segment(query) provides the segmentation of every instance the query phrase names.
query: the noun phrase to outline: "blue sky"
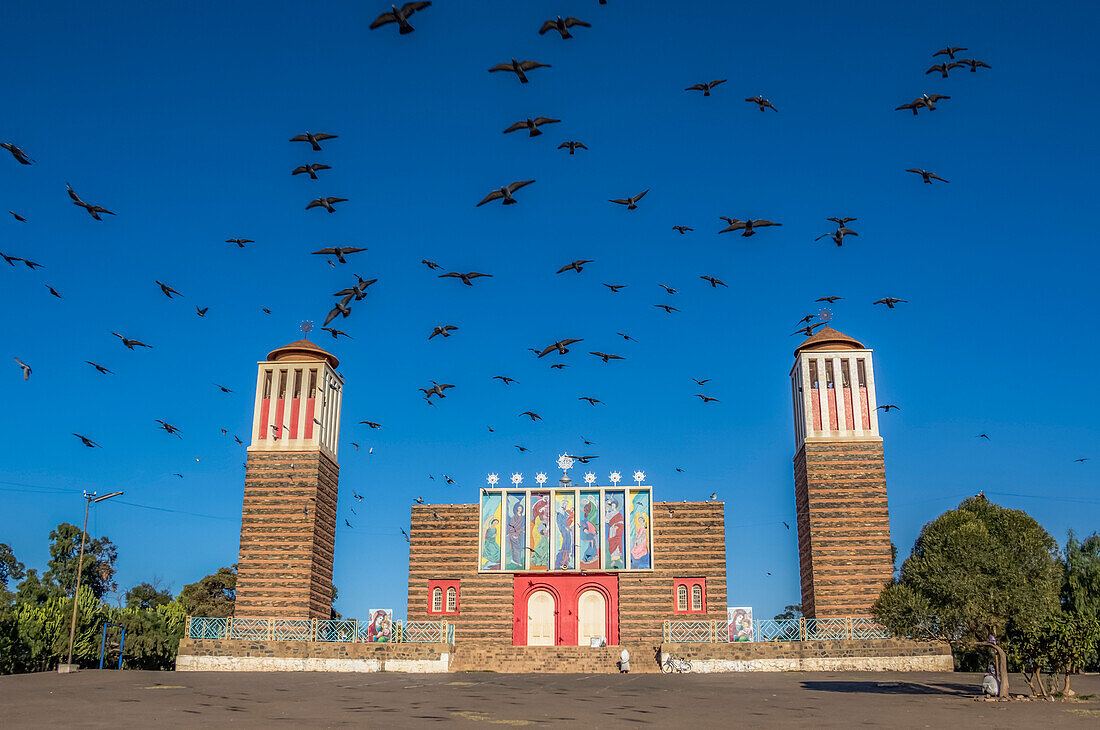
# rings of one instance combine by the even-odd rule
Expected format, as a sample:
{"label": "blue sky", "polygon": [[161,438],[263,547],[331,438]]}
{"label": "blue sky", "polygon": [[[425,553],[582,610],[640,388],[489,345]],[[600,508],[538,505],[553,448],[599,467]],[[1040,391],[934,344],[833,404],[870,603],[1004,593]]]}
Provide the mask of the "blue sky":
{"label": "blue sky", "polygon": [[[29,168],[0,153],[0,205],[29,219],[0,218],[0,251],[44,264],[40,270],[0,265],[8,375],[1,380],[0,536],[29,567],[45,568],[48,532],[60,521],[80,522],[82,489],[127,493],[94,509],[90,529],[118,543],[120,587],[157,577],[175,589],[236,560],[245,452],[218,429],[245,436],[250,423],[256,360],[298,336],[301,320],[322,321],[334,293],[362,275],[380,280],[340,325],[354,340],[316,338],[341,358],[345,388],[340,511],[336,559],[339,611],[356,617],[382,605],[405,611],[409,502],[473,503],[487,473],[552,471],[554,457],[594,440],[597,471],[645,469],[657,500],[702,499],[715,490],[726,501],[729,601],[768,616],[799,598],[794,511],[789,383],[795,324],[821,296],[838,295],[833,325],[874,348],[879,399],[902,407],[882,417],[893,537],[904,557],[923,524],[978,490],[1035,516],[1057,539],[1098,528],[1095,299],[1098,258],[1093,217],[1097,160],[1094,33],[1100,11],[1083,3],[1058,10],[1029,3],[931,2],[912,9],[879,3],[678,4],[567,2],[440,2],[413,17],[414,34],[366,28],[385,3],[111,3],[109,8],[71,2],[9,4],[2,9],[5,108],[0,133],[37,161]],[[993,69],[925,76],[935,50],[950,43]],[[562,337],[584,337],[558,372],[526,351]],[[783,222],[748,239],[718,232],[721,215]],[[512,206],[474,206],[490,189],[518,179],[535,179]],[[514,57],[551,63],[524,84],[487,68]],[[470,288],[436,277],[418,262],[424,257],[455,270],[493,273]],[[539,138],[500,132],[514,121],[537,114],[562,119]],[[542,21],[560,14],[585,19],[572,40],[536,34]],[[336,270],[308,252],[331,244],[368,247]],[[829,216],[858,216],[843,249],[813,238],[830,230]],[[892,109],[925,91],[953,97],[918,117]],[[65,185],[118,214],[99,223],[68,202]],[[428,409],[415,391],[433,379],[456,384],[446,401]],[[319,154],[287,138],[307,129],[338,134]],[[321,194],[350,198],[333,215],[303,207]],[[288,173],[306,161],[331,164],[318,182]],[[908,167],[934,169],[951,184],[923,185]],[[682,88],[716,78],[729,79],[708,98]],[[153,350],[123,350],[112,331],[152,343]],[[651,189],[634,212],[606,202]],[[780,110],[763,114],[742,99],[760,92]],[[700,404],[692,378],[703,378],[720,403]],[[451,339],[426,341],[434,324],[459,325]],[[553,272],[576,258],[596,259],[581,274]],[[870,304],[885,295],[910,300],[891,312]],[[158,417],[182,428],[183,440],[155,430]],[[555,147],[569,138],[588,145],[573,157]],[[185,295],[168,301],[154,284],[159,278]],[[601,364],[589,349],[619,353],[625,361]],[[105,448],[86,450],[70,433],[86,433]],[[222,242],[235,236],[257,240],[243,251]],[[82,361],[99,361],[116,373],[101,377]],[[11,356],[35,368],[24,383]],[[730,288],[710,289],[702,274],[720,277]],[[500,373],[520,381],[509,388],[490,379]],[[530,408],[545,418],[536,424],[517,415]],[[629,284],[614,296],[600,282]]]}

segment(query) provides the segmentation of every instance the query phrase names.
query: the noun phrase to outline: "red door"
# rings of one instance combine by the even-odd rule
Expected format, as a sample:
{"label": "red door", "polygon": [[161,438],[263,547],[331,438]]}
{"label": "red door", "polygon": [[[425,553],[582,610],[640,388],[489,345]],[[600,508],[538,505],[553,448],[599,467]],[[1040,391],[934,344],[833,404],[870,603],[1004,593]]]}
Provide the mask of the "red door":
{"label": "red door", "polygon": [[[603,600],[608,645],[618,645],[618,579],[616,574],[590,575],[537,573],[539,574],[514,574],[513,645],[518,646],[528,645],[528,626],[529,602],[532,596],[539,592],[549,593],[554,600],[553,641],[555,645],[577,645],[582,634],[579,606],[582,595],[590,591],[598,592]],[[599,604],[590,597],[586,601],[587,606]],[[540,605],[545,602],[545,596],[536,596]]]}

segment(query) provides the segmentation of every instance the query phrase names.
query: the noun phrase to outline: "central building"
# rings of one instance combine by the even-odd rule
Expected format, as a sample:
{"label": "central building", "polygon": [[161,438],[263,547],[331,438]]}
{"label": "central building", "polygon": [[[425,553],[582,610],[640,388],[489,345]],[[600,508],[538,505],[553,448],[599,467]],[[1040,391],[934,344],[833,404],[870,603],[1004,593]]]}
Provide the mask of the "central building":
{"label": "central building", "polygon": [[[537,474],[534,485],[524,485],[522,474],[513,474],[510,486],[502,485],[493,473],[476,504],[412,506],[408,610],[408,621],[449,621],[464,642],[529,646],[636,645],[650,650],[662,642],[664,621],[689,619],[715,621],[719,631],[725,632],[727,599],[723,502],[657,502],[641,471],[634,474],[634,484],[620,485],[620,474],[612,472],[605,487],[597,485],[594,473],[586,473],[583,487],[565,477],[549,485],[545,474]],[[557,463],[567,474],[573,460],[563,455]]]}

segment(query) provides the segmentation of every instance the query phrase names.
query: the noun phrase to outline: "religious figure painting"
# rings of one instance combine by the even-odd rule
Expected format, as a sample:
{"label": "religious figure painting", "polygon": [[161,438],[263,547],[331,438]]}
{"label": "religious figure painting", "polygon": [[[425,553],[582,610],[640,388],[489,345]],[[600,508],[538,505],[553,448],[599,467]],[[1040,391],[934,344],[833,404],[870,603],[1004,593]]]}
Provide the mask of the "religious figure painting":
{"label": "religious figure painting", "polygon": [[605,568],[611,570],[626,568],[625,551],[625,491],[606,491],[605,496],[605,518],[606,522],[605,533],[606,538],[605,549]]}
{"label": "religious figure painting", "polygon": [[370,620],[367,631],[367,642],[372,642],[387,643],[393,640],[392,630],[393,622],[393,609],[371,609],[368,613]]}
{"label": "religious figure painting", "polygon": [[547,571],[550,567],[550,492],[536,492],[530,494],[529,552],[529,569]]}
{"label": "religious figure painting", "polygon": [[631,492],[631,521],[629,541],[630,545],[630,568],[635,569],[647,569],[652,567],[650,548],[650,495],[648,491]]}
{"label": "religious figure painting", "polygon": [[526,547],[525,493],[508,493],[506,497],[507,522],[506,527],[506,549],[505,570],[521,570],[525,569]]}
{"label": "religious figure painting", "polygon": [[584,570],[600,569],[600,497],[598,492],[582,492],[580,497],[579,516],[579,567]]}
{"label": "religious figure painting", "polygon": [[753,642],[753,609],[749,607],[727,607],[728,642]]}
{"label": "religious figure painting", "polygon": [[502,495],[498,492],[493,493],[487,492],[482,495],[481,516],[482,520],[481,527],[482,542],[481,553],[481,570],[501,570],[501,529]]}
{"label": "religious figure painting", "polygon": [[555,527],[554,534],[555,556],[553,566],[554,570],[571,570],[575,568],[574,534],[575,520],[575,496],[573,492],[555,493]]}

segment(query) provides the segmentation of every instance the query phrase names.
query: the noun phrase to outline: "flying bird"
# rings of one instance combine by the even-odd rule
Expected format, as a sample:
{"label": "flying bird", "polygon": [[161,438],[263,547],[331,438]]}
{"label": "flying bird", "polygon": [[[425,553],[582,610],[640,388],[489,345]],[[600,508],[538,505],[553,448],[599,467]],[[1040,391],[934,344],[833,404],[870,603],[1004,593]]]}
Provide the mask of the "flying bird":
{"label": "flying bird", "polygon": [[514,445],[514,447],[518,449],[521,453],[530,451],[530,449],[521,445]]}
{"label": "flying bird", "polygon": [[695,382],[697,385],[702,386],[706,383],[711,381],[712,379],[711,378],[703,379],[696,379],[692,378],[693,382]]}
{"label": "flying bird", "polygon": [[538,414],[534,412],[530,411],[525,411],[518,415],[523,416],[527,416],[533,421],[539,420],[540,422],[543,418]]}
{"label": "flying bird", "polygon": [[832,304],[839,300],[843,299],[843,297],[835,296],[830,296],[826,297],[819,298],[814,301],[819,302],[826,302]]}
{"label": "flying bird", "polygon": [[813,314],[808,314],[801,319],[798,324],[805,324],[810,322],[817,316]]}
{"label": "flying bird", "polygon": [[158,429],[167,431],[166,433],[182,438],[182,434],[179,428],[160,419],[153,419],[157,422],[161,424]]}
{"label": "flying bird", "polygon": [[637,208],[637,202],[649,192],[649,189],[629,198],[621,199],[611,199],[610,202],[627,206],[627,210],[633,210]]}
{"label": "flying bird", "polygon": [[55,289],[51,285],[46,284],[47,289],[49,290],[50,294],[59,299],[63,299],[62,295]]}
{"label": "flying bird", "polygon": [[234,435],[234,439],[238,444],[243,446],[243,442],[238,436]]}
{"label": "flying bird", "polygon": [[629,341],[637,342],[637,340],[633,338],[629,335],[625,333],[620,332],[616,332],[616,334],[624,338],[624,340]]}
{"label": "flying bird", "polygon": [[907,300],[903,300],[891,297],[886,297],[872,303],[876,305],[879,304],[884,304],[891,309],[895,308],[895,304],[900,303],[908,303]]}
{"label": "flying bird", "polygon": [[594,445],[594,442],[592,442],[582,437],[583,444],[587,446]]}
{"label": "flying bird", "polygon": [[329,327],[322,327],[321,329],[330,333],[333,339],[337,339],[342,336],[352,339],[354,338],[344,331]]}
{"label": "flying bird", "polygon": [[114,374],[109,369],[101,365],[91,361],[83,361],[96,369],[100,374]]}
{"label": "flying bird", "polygon": [[582,400],[589,402],[592,407],[603,402],[598,399],[591,397],[582,396],[577,399]]}
{"label": "flying bird", "polygon": [[334,307],[327,315],[322,327],[327,327],[333,319],[340,315],[346,318],[350,315],[351,309],[348,305],[353,296],[349,295],[335,303]]}
{"label": "flying bird", "polygon": [[745,101],[757,104],[761,112],[765,111],[766,108],[770,108],[774,111],[778,111],[769,100],[758,94],[757,96],[746,98]]}
{"label": "flying bird", "polygon": [[834,232],[823,234],[814,239],[816,241],[827,237],[835,243],[838,247],[842,246],[843,238],[847,235],[855,236],[859,237],[857,233],[847,228],[842,226]]}
{"label": "flying bird", "polygon": [[565,339],[557,341],[548,346],[538,353],[538,357],[541,358],[550,353],[556,350],[558,353],[563,355],[569,353],[568,345],[578,342],[583,341],[583,338],[576,338],[572,339]]}
{"label": "flying bird", "polygon": [[222,385],[215,383],[214,384],[221,392],[226,393],[231,393],[234,392],[230,389]]}
{"label": "flying bird", "polygon": [[1074,459],[1074,462],[1078,462],[1082,463],[1088,461],[1088,457],[1083,457],[1085,458],[1080,458]]}
{"label": "flying bird", "polygon": [[503,198],[503,205],[515,204],[517,201],[513,198],[513,194],[524,186],[534,183],[535,179],[525,181],[515,181],[509,184],[491,192],[480,202],[474,207],[478,207],[492,201]]}
{"label": "flying bird", "polygon": [[453,485],[457,482],[450,477],[445,474],[443,474],[444,479],[446,484],[451,485]]}
{"label": "flying bird", "polygon": [[568,149],[570,155],[574,155],[576,149],[580,149],[589,150],[582,142],[572,141],[566,141],[559,145],[557,149]]}
{"label": "flying bird", "polygon": [[900,410],[900,407],[893,404],[887,404],[885,405],[877,406],[876,410],[884,410],[884,412],[888,412],[891,410]]}
{"label": "flying bird", "polygon": [[9,151],[12,155],[20,164],[27,165],[32,164],[32,160],[17,146],[12,143],[3,142],[5,143],[0,143],[0,147]]}
{"label": "flying bird", "polygon": [[703,394],[695,394],[696,397],[700,397],[703,403],[714,402],[721,402],[716,398],[707,396]]}
{"label": "flying bird", "polygon": [[950,99],[950,95],[928,94],[923,94],[922,96],[915,99],[913,101],[895,108],[895,110],[911,110],[914,116],[917,116],[920,108],[926,108],[933,112],[936,108],[935,103],[942,99]]}
{"label": "flying bird", "polygon": [[483,273],[475,272],[464,273],[456,272],[449,272],[436,277],[439,278],[459,278],[466,286],[472,286],[472,279],[482,277],[492,277],[492,275]]}
{"label": "flying bird", "polygon": [[84,208],[96,221],[101,221],[99,214],[103,213],[111,215],[115,215],[114,213],[102,207],[86,203],[81,199],[70,185],[66,182],[69,197],[72,199],[74,205]]}
{"label": "flying bird", "polygon": [[573,459],[573,460],[583,464],[586,464],[595,459],[599,458],[598,456],[586,455],[585,456],[569,455],[569,458]]}
{"label": "flying bird", "polygon": [[402,527],[400,531],[406,542],[407,542],[411,544],[411,540],[407,532],[406,532]]}
{"label": "flying bird", "polygon": [[940,49],[933,54],[933,57],[943,55],[947,55],[949,59],[954,59],[956,53],[968,50],[966,47],[953,47],[947,46],[947,47]]}
{"label": "flying bird", "polygon": [[99,444],[93,441],[87,437],[73,432],[72,436],[73,435],[80,439],[85,446],[91,448],[95,448],[97,447],[102,448]]}
{"label": "flying bird", "polygon": [[678,290],[666,285],[658,283],[658,286],[666,290],[667,294],[674,295],[678,293]]}
{"label": "flying bird", "polygon": [[344,519],[345,524],[348,528],[352,528],[353,527],[347,519]]}
{"label": "flying bird", "polygon": [[151,349],[151,346],[137,340],[129,339],[118,333],[111,333],[115,336],[119,338],[124,346],[131,350],[133,350],[135,346],[145,347]]}
{"label": "flying bird", "polygon": [[367,248],[355,247],[327,247],[311,253],[314,255],[333,255],[342,265],[347,263],[345,256],[348,255],[368,250]]}
{"label": "flying bird", "polygon": [[562,363],[556,363],[549,366],[553,369],[563,369],[567,367],[570,367],[566,364]]}
{"label": "flying bird", "polygon": [[560,274],[570,270],[574,270],[579,273],[583,270],[584,264],[592,263],[595,260],[585,260],[576,260],[560,268],[556,273]]}
{"label": "flying bird", "polygon": [[720,286],[728,288],[728,286],[724,282],[717,278],[705,275],[700,276],[700,278],[706,280],[711,284],[712,288],[716,288]]}
{"label": "flying bird", "polygon": [[962,65],[966,65],[970,67],[970,72],[976,72],[977,68],[990,68],[992,67],[982,61],[974,59],[960,59],[958,63]]}
{"label": "flying bird", "polygon": [[509,384],[519,382],[514,379],[506,376],[498,375],[499,376],[493,376],[492,380],[493,379],[497,379],[506,385],[511,385]]}
{"label": "flying bird", "polygon": [[906,171],[920,175],[922,178],[924,183],[931,184],[933,179],[946,183],[950,183],[947,180],[930,171],[918,168],[906,169]]}
{"label": "flying bird", "polygon": [[610,289],[612,293],[618,293],[620,289],[624,288],[628,285],[620,285],[622,284],[617,285],[613,284],[603,283],[602,285]]}
{"label": "flying bird", "polygon": [[838,227],[844,227],[847,223],[852,222],[858,219],[854,217],[830,217],[825,220],[827,220],[836,223]]}
{"label": "flying bird", "polygon": [[336,138],[339,136],[325,133],[313,133],[308,131],[303,134],[299,134],[289,140],[293,142],[300,141],[309,143],[314,151],[322,151],[319,142]]}
{"label": "flying bird", "polygon": [[825,326],[826,323],[818,323],[816,324],[809,325],[790,334],[792,336],[799,334],[803,334],[808,337],[814,335],[814,328]]}
{"label": "flying bird", "polygon": [[572,27],[583,27],[588,28],[592,25],[575,17],[567,17],[563,19],[561,16],[557,16],[556,20],[545,20],[539,31],[540,36],[552,30],[557,30],[562,39],[568,39],[573,37],[567,30]]}
{"label": "flying bird", "polygon": [[25,265],[33,270],[36,268],[42,268],[42,265],[39,264],[28,259],[21,259]]}
{"label": "flying bird", "polygon": [[0,251],[0,257],[11,266],[14,267],[16,261],[23,261],[25,260],[19,257],[9,256],[4,254]]}
{"label": "flying bird", "polygon": [[208,311],[209,307],[200,308],[198,305],[195,305],[196,311],[197,316],[201,317],[205,317]]}
{"label": "flying bird", "polygon": [[334,203],[347,202],[348,199],[330,196],[328,197],[320,197],[312,201],[306,206],[306,210],[317,207],[322,207],[329,213],[335,212]]}
{"label": "flying bird", "polygon": [[597,351],[593,351],[589,353],[602,359],[604,363],[608,363],[611,359],[620,360],[625,359],[624,357],[612,354],[609,354]]}
{"label": "flying bird", "polygon": [[654,307],[665,309],[666,313],[679,312],[678,308],[667,305],[661,304],[653,304]]}
{"label": "flying bird", "polygon": [[26,218],[20,214],[13,211],[8,211],[17,221],[22,222],[26,222]]}
{"label": "flying bird", "polygon": [[742,237],[748,237],[754,235],[756,227],[779,226],[783,224],[761,219],[754,220],[748,219],[743,221],[735,218],[720,216],[720,218],[728,223],[727,228],[720,230],[719,233],[743,230]]}
{"label": "flying bird", "polygon": [[316,164],[308,164],[299,166],[294,169],[291,174],[294,175],[303,174],[308,174],[311,180],[318,180],[317,172],[323,170],[332,169],[327,165],[318,163]]}
{"label": "flying bird", "polygon": [[431,5],[430,0],[407,2],[399,8],[395,5],[391,5],[391,11],[383,12],[370,24],[369,29],[375,29],[389,23],[397,23],[399,27],[399,34],[413,33],[414,29],[408,22],[408,18],[415,12],[425,9]]}
{"label": "flying bird", "polygon": [[703,91],[703,97],[709,97],[712,89],[716,86],[726,82],[726,78],[720,80],[716,80],[705,83],[697,83],[684,89],[686,91]]}
{"label": "flying bird", "polygon": [[433,385],[431,388],[421,388],[420,391],[424,393],[429,402],[432,395],[438,395],[441,399],[446,397],[444,390],[455,387],[453,384],[442,384],[432,381]]}
{"label": "flying bird", "polygon": [[233,239],[227,239],[225,243],[229,243],[236,244],[239,248],[243,248],[250,243],[254,243],[253,239],[239,238],[235,238]]}
{"label": "flying bird", "polygon": [[529,130],[529,137],[542,135],[544,133],[537,127],[547,124],[558,123],[562,120],[539,116],[533,119],[529,118],[514,123],[502,131],[505,134],[524,129]]}
{"label": "flying bird", "polygon": [[180,293],[170,286],[158,280],[154,282],[160,287],[160,288],[163,293],[170,299],[175,295],[182,296]]}
{"label": "flying bird", "polygon": [[948,63],[934,64],[926,71],[926,75],[939,71],[942,78],[948,78],[950,70],[962,67],[964,64],[960,62],[950,62]]}
{"label": "flying bird", "polygon": [[358,422],[363,425],[366,425],[373,430],[380,429],[382,428],[382,425],[379,423],[366,420]]}
{"label": "flying bird", "polygon": [[989,441],[989,437],[986,433],[982,433],[977,435],[976,434],[976,438],[983,438]]}
{"label": "flying bird", "polygon": [[518,77],[521,83],[528,83],[526,72],[539,68],[548,67],[552,65],[528,60],[518,61],[514,58],[509,62],[502,62],[489,69],[489,72],[512,72]]}
{"label": "flying bird", "polygon": [[678,231],[682,235],[687,232],[695,230],[693,228],[685,226],[677,225],[672,227],[672,229]]}
{"label": "flying bird", "polygon": [[429,340],[438,335],[440,335],[446,338],[451,336],[449,331],[457,330],[459,327],[452,325],[444,325],[442,326],[434,326],[432,334],[428,338]]}
{"label": "flying bird", "polygon": [[422,259],[421,263],[427,266],[431,270],[442,269],[441,265],[432,261],[426,259]]}
{"label": "flying bird", "polygon": [[29,380],[32,372],[32,368],[19,359],[18,357],[14,357],[13,359],[22,370],[23,374],[23,380],[25,381]]}

